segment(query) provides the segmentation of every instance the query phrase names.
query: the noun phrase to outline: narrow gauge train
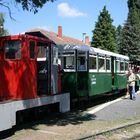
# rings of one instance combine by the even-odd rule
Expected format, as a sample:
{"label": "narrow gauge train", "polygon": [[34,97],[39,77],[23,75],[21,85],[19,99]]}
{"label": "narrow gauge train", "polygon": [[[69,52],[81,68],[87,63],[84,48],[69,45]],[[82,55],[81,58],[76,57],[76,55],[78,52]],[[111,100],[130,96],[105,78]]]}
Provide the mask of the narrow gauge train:
{"label": "narrow gauge train", "polygon": [[[104,93],[109,93],[114,91],[118,91],[126,89],[127,81],[126,71],[128,70],[129,64],[129,57],[118,54],[111,52],[95,48],[87,46],[69,45],[64,45],[59,54],[63,71],[64,71],[62,77],[62,87],[63,91],[68,92],[70,92],[71,100],[76,100],[85,97],[92,97],[95,95],[100,95]],[[81,65],[85,65],[83,66],[81,68]]]}
{"label": "narrow gauge train", "polygon": [[59,103],[59,108],[60,112],[64,112],[69,111],[70,108],[69,93],[63,93],[62,95],[61,88],[61,76],[59,67],[58,62],[58,49],[55,44],[48,39],[34,36],[27,35],[26,33],[22,35],[8,36],[4,37],[0,37],[0,131],[2,131],[11,128],[16,124],[16,113],[20,114],[20,111],[29,109],[39,107],[50,104]]}

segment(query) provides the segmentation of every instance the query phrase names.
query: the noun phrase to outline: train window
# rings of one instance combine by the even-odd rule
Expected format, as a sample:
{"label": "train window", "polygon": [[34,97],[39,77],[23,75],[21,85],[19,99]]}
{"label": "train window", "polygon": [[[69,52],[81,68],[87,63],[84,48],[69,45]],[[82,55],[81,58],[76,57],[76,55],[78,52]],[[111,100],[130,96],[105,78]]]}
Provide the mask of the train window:
{"label": "train window", "polygon": [[89,60],[89,69],[97,70],[95,69],[97,69],[96,66],[97,66],[96,61],[96,56],[92,56],[92,58],[90,55]]}
{"label": "train window", "polygon": [[64,57],[64,69],[74,69],[74,56],[66,56],[68,57]]}
{"label": "train window", "polygon": [[98,67],[99,71],[105,71],[105,59],[101,57],[99,57],[98,60]]}
{"label": "train window", "polygon": [[125,71],[128,71],[128,66],[129,68],[128,62],[125,62]]}
{"label": "train window", "polygon": [[110,59],[108,57],[106,60],[106,70],[109,71],[111,70],[111,66]]}
{"label": "train window", "polygon": [[120,71],[124,72],[124,62],[120,62]]}
{"label": "train window", "polygon": [[38,49],[38,53],[37,58],[46,58],[47,57],[46,54],[47,56],[46,52],[48,51],[48,44],[40,42],[38,42],[37,45]]}
{"label": "train window", "polygon": [[34,41],[30,41],[29,45],[30,57],[32,59],[36,58],[35,57],[35,42]]}
{"label": "train window", "polygon": [[21,57],[21,41],[17,40],[12,40],[10,41],[6,41],[5,44],[5,58],[8,59],[20,59]]}
{"label": "train window", "polygon": [[78,70],[84,70],[85,72],[86,68],[86,58],[82,56],[79,56],[78,59]]}
{"label": "train window", "polygon": [[38,46],[38,56],[36,57],[41,58],[42,58],[46,57],[46,47],[42,47]]}
{"label": "train window", "polygon": [[116,62],[116,71],[119,72],[120,70],[120,61],[118,59]]}
{"label": "train window", "polygon": [[77,54],[77,67],[78,71],[86,71],[87,69],[87,61],[86,60],[87,56],[87,52],[83,51],[78,51]]}

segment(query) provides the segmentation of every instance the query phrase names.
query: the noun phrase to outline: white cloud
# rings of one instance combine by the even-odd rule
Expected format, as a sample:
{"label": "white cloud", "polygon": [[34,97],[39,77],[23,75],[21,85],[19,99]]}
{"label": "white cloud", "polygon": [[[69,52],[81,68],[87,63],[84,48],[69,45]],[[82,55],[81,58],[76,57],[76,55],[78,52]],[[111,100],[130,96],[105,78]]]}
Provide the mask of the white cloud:
{"label": "white cloud", "polygon": [[81,12],[78,10],[72,7],[67,3],[62,3],[57,6],[59,16],[64,17],[76,17],[87,16],[85,13]]}
{"label": "white cloud", "polygon": [[49,27],[45,26],[37,26],[36,28],[44,29],[45,30],[49,31]]}

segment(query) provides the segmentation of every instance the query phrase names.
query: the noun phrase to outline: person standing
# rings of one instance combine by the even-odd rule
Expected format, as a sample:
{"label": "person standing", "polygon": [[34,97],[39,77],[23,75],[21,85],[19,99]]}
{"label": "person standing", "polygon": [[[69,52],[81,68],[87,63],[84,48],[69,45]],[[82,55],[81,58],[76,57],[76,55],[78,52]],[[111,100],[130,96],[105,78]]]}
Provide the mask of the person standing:
{"label": "person standing", "polygon": [[129,69],[128,72],[128,86],[130,97],[131,100],[135,100],[136,99],[135,92],[135,75],[132,70],[133,69]]}

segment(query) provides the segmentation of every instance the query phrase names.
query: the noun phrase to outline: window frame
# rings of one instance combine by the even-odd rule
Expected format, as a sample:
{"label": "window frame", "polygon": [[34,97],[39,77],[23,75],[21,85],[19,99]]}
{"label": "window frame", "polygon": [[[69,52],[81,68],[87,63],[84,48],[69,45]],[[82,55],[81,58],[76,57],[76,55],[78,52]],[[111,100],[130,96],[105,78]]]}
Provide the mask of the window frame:
{"label": "window frame", "polygon": [[[124,62],[125,66],[124,65],[125,69],[125,72],[127,72],[129,67],[129,62],[127,61]],[[127,70],[126,67],[126,62],[127,64]]]}
{"label": "window frame", "polygon": [[[45,44],[47,44],[43,46],[43,47],[38,44],[39,43],[41,42],[39,41],[38,40],[36,47],[37,45],[37,60],[43,59],[46,60],[46,58],[49,58],[49,44],[42,42]],[[40,47],[41,48],[46,48],[44,49],[45,51],[45,56],[39,56]],[[48,52],[48,53],[47,54],[47,52]]]}
{"label": "window frame", "polygon": [[[106,56],[105,65],[106,63],[105,68],[106,66],[105,70],[106,68],[106,72],[110,73],[111,72],[111,57],[110,56]],[[109,60],[109,67],[110,69],[107,69],[107,65],[107,60]]]}
{"label": "window frame", "polygon": [[[77,50],[77,58],[76,56],[77,60],[76,58],[77,63],[76,61],[77,65],[77,71],[80,72],[86,72],[88,70],[87,61],[87,51],[81,51]],[[85,69],[79,69],[80,64],[79,61],[80,63],[80,58],[84,58],[85,63],[84,66],[85,64]],[[83,54],[80,54],[81,53]]]}
{"label": "window frame", "polygon": [[[3,42],[4,46],[4,59],[7,60],[21,60],[22,58],[22,40],[18,39],[14,40],[6,40]],[[19,57],[17,58],[7,58],[6,55],[6,44],[5,46],[6,42],[8,42],[9,41],[19,41],[20,43],[20,59]],[[15,54],[15,56],[16,56],[16,55]]]}
{"label": "window frame", "polygon": [[[76,60],[75,62],[76,58],[75,55],[75,51],[71,51],[67,52],[62,52],[61,55],[61,59],[62,69],[66,72],[76,72]],[[69,57],[73,57],[74,65],[73,63],[74,68],[73,69],[67,68],[65,67],[64,60],[64,56],[65,58]]]}
{"label": "window frame", "polygon": [[[90,54],[89,57],[89,72],[97,72],[98,70],[98,66],[97,63],[98,65],[97,59],[97,55],[95,54]],[[95,58],[96,60],[96,69],[94,69],[90,68],[90,58]]]}
{"label": "window frame", "polygon": [[[115,61],[114,65],[115,73],[119,73],[120,71],[120,60],[118,59],[113,60]],[[119,66],[117,70],[117,62],[119,63],[118,67]]]}
{"label": "window frame", "polygon": [[[120,72],[123,73],[125,72],[125,65],[124,60],[121,60],[120,63]],[[121,63],[123,63],[123,70],[121,70]]]}
{"label": "window frame", "polygon": [[[105,58],[106,60],[105,56],[102,56],[98,55],[98,72],[102,72],[100,73],[105,72],[106,72],[106,65]],[[100,59],[104,60],[104,69],[99,69],[99,63]]]}

